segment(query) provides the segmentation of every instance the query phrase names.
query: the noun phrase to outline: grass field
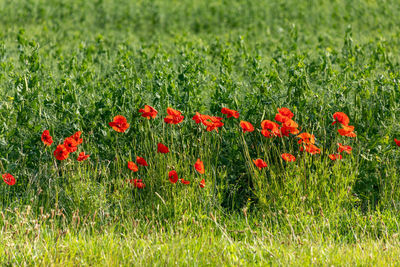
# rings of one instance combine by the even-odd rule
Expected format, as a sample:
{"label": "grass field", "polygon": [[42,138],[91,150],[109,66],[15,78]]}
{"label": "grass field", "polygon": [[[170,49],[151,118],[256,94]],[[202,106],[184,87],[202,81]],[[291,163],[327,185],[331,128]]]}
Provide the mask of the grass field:
{"label": "grass field", "polygon": [[[88,1],[2,0],[0,6],[0,174],[12,174],[16,181],[12,186],[0,180],[0,264],[5,265],[133,265],[201,265],[328,265],[341,266],[398,265],[399,252],[400,166],[400,148],[393,139],[400,139],[400,4],[396,1],[337,1],[155,0],[151,1],[107,0]],[[266,120],[275,121],[277,110],[284,107],[291,109],[298,133],[279,137],[265,138],[261,123]],[[57,160],[53,154],[57,146],[80,130],[83,143],[64,160]],[[191,119],[198,113],[222,118],[223,126],[211,131]],[[356,137],[339,135],[340,123],[332,124],[336,111],[347,114]],[[297,141],[299,133],[313,133],[319,153],[314,154]],[[164,122],[168,108],[177,109],[185,117],[175,125]],[[118,115],[124,116],[129,124],[125,132],[116,132],[109,124]],[[337,155],[338,143],[351,146],[351,154],[341,152],[343,159],[332,161],[328,155]],[[156,118],[146,119],[139,112],[146,104],[158,110]],[[128,168],[128,162],[137,162],[137,156],[145,158],[148,164],[133,171]],[[229,118],[220,112],[223,107],[239,111],[239,118]],[[48,130],[54,141],[49,147],[40,140],[44,130]],[[191,184],[173,183],[169,175],[172,170]],[[251,132],[243,132],[239,121],[249,121],[256,129]],[[198,158],[204,163],[204,175],[193,166]],[[268,166],[260,170],[253,162],[256,158],[264,160]],[[295,162],[286,162],[281,156],[285,152],[296,157]],[[159,142],[169,147],[169,153],[157,153]],[[83,151],[91,156],[86,161],[77,161],[78,154]],[[145,188],[136,187],[132,179],[142,179]]]}

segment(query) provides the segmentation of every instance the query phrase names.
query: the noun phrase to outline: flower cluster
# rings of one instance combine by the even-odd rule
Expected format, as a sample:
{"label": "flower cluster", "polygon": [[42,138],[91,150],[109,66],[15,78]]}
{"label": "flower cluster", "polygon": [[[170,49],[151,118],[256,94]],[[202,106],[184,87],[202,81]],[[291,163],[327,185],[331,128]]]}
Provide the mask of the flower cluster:
{"label": "flower cluster", "polygon": [[[82,133],[81,131],[76,131],[72,136],[65,138],[62,144],[57,145],[57,146],[53,153],[56,159],[61,161],[65,160],[69,157],[70,153],[73,153],[77,151],[79,145],[82,144],[83,140],[81,137]],[[45,146],[51,146],[53,142],[53,138],[50,134],[49,130],[44,130],[41,136],[41,139]],[[86,154],[82,150],[77,157],[77,161],[82,161],[86,160],[91,156]]]}
{"label": "flower cluster", "polygon": [[278,112],[275,116],[275,121],[276,121],[282,124],[279,124],[270,120],[265,120],[261,122],[261,134],[267,138],[289,136],[290,133],[294,135],[299,133],[298,124],[293,120],[294,114],[287,108],[278,108]]}
{"label": "flower cluster", "polygon": [[[136,163],[135,163],[132,161],[128,161],[127,165],[128,169],[135,173],[139,171],[139,166],[145,167],[149,165],[148,164],[146,160],[142,157],[138,156],[136,158]],[[146,185],[144,183],[142,179],[138,179],[134,178],[136,179],[130,179],[129,182],[136,188],[141,189],[145,188]]]}
{"label": "flower cluster", "polygon": [[[196,164],[195,162],[194,166],[196,170],[199,174],[204,174],[205,172],[205,170],[203,162],[199,159],[197,159]],[[205,186],[205,179],[203,178],[200,183],[199,186],[202,188],[206,187]]]}
{"label": "flower cluster", "polygon": [[182,122],[184,118],[184,116],[182,116],[181,112],[171,108],[167,108],[167,113],[168,115],[164,118],[164,122],[168,124],[178,124]]}
{"label": "flower cluster", "polygon": [[[316,139],[314,135],[306,132],[300,133],[297,123],[293,120],[294,114],[289,108],[278,108],[274,119],[276,122],[269,120],[263,120],[261,123],[261,135],[267,138],[277,138],[288,137],[292,134],[297,138],[300,152],[306,152],[312,155],[320,154],[321,150],[315,145]],[[76,152],[79,146],[83,142],[81,131],[77,131],[71,136],[64,139],[63,143],[57,145],[53,153],[55,158],[60,161],[68,159],[70,154]],[[332,125],[340,125],[338,132],[340,136],[353,138],[357,136],[354,130],[354,126],[350,125],[350,119],[344,112],[334,112]],[[213,116],[202,114],[196,112],[192,119],[197,124],[203,124],[209,132],[215,130],[218,134],[218,129],[224,126],[222,117]],[[130,126],[126,118],[122,115],[118,115],[113,118],[113,121],[108,123],[110,127],[117,132],[124,133]],[[167,109],[167,115],[163,121],[168,124],[178,124],[184,121],[184,117],[181,112],[169,107]],[[338,143],[337,153],[329,154],[328,157],[333,161],[343,159],[342,153],[351,154],[353,150],[351,146],[340,143]],[[149,166],[144,157],[136,156],[136,163],[132,161],[128,161],[127,165],[128,169],[135,173],[139,171],[139,167],[145,167]],[[142,117],[149,120],[156,118],[158,111],[149,105],[145,105],[143,109],[138,109]],[[183,184],[187,185],[191,182],[179,177],[175,169],[168,172],[169,181],[174,184],[179,181]],[[50,147],[53,143],[53,138],[50,134],[50,130],[44,130],[41,136],[41,140],[46,147]],[[225,117],[238,119],[240,115],[238,111],[230,109],[225,107],[221,109],[221,113],[227,116]],[[254,127],[249,121],[240,121],[239,125],[243,133],[256,131]],[[194,165],[194,169],[201,175],[205,174],[205,170],[203,162],[198,158]],[[5,183],[9,185],[13,185],[17,182],[13,175],[6,173],[1,175]],[[129,181],[135,188],[142,189],[146,187],[142,179],[130,179]],[[262,158],[252,160],[256,167],[261,170],[269,166]],[[162,143],[157,143],[157,153],[165,154],[170,152],[169,147]],[[296,162],[296,157],[289,153],[282,153],[281,158],[286,162]],[[81,151],[77,157],[77,161],[84,161],[91,156]],[[203,177],[199,185],[203,189],[206,184]],[[394,138],[395,144],[400,147],[400,140]]]}
{"label": "flower cluster", "polygon": [[[282,108],[278,108],[274,119],[276,122],[269,120],[263,120],[261,123],[261,133],[264,137],[268,138],[272,138],[276,137],[280,138],[285,137],[289,137],[291,133],[291,135],[297,135],[297,138],[299,138],[298,144],[300,145],[300,151],[305,151],[311,154],[315,154],[320,153],[320,150],[314,145],[315,141],[315,136],[308,133],[303,133],[299,134],[298,124],[293,120],[294,115],[290,109],[284,107]],[[296,162],[296,157],[289,153],[282,153],[281,158],[286,162]],[[262,159],[253,160],[256,166],[260,169],[267,167],[267,165]]]}
{"label": "flower cluster", "polygon": [[218,132],[218,128],[222,127],[224,124],[221,117],[218,117],[200,114],[201,113],[196,112],[192,119],[198,124],[201,123],[205,126],[206,126],[206,130],[209,131],[216,130],[214,131]]}
{"label": "flower cluster", "polygon": [[[54,154],[56,159],[61,161],[65,160],[69,157],[70,153],[73,153],[77,151],[79,145],[82,144],[83,140],[81,137],[82,132],[78,130],[75,134],[69,137],[65,138],[63,144],[58,144],[53,154]],[[86,152],[80,152],[77,158],[78,161],[83,161],[89,158],[91,156],[84,153]],[[42,139],[43,139],[43,135],[48,130],[45,130],[42,135]]]}
{"label": "flower cluster", "polygon": [[153,119],[157,116],[158,112],[157,110],[150,106],[146,105],[145,105],[144,109],[139,109],[139,113],[140,112],[142,117],[144,117],[148,119],[153,118]]}
{"label": "flower cluster", "polygon": [[240,115],[238,111],[226,108],[222,108],[221,111],[221,113],[227,115],[227,118],[229,118],[233,117],[237,119],[238,119]]}
{"label": "flower cluster", "polygon": [[356,137],[356,135],[354,132],[354,126],[351,126],[349,125],[350,121],[348,117],[345,113],[341,112],[337,112],[333,114],[334,122],[333,120],[332,125],[338,123],[342,125],[342,129],[338,129],[338,131],[341,136],[352,137]]}
{"label": "flower cluster", "polygon": [[[333,120],[332,125],[334,125],[337,123],[339,124],[343,127],[339,129],[338,128],[338,132],[341,136],[353,138],[357,136],[354,132],[354,126],[349,126],[350,120],[349,118],[345,113],[341,112],[337,112],[333,114]],[[352,147],[348,145],[342,145],[341,143],[337,143],[338,147],[337,152],[339,153],[334,154],[330,154],[329,157],[332,161],[339,160],[341,160],[343,157],[340,153],[344,152],[348,154],[352,154]]]}

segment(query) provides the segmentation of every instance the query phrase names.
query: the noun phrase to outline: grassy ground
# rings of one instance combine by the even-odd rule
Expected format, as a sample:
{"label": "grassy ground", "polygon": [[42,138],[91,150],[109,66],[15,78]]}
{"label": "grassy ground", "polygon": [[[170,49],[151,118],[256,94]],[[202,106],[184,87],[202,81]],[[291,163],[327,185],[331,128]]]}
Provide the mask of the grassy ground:
{"label": "grassy ground", "polygon": [[[0,173],[12,173],[17,181],[15,185],[0,184],[0,262],[5,264],[106,265],[269,265],[396,265],[398,256],[400,148],[395,145],[393,138],[400,139],[399,42],[400,7],[396,1],[244,1],[125,1],[9,1],[0,1]],[[313,133],[322,154],[312,155],[300,152],[296,137],[267,139],[259,133],[261,120],[273,120],[279,107],[290,107],[301,132]],[[77,131],[83,131],[83,143],[78,149],[91,155],[88,161],[77,163],[75,153],[63,162],[55,160],[53,154],[56,145]],[[224,125],[219,132],[208,132],[190,118],[197,112],[219,116],[222,106],[240,111],[240,119],[223,119]],[[332,126],[332,114],[338,111],[346,112],[358,138],[338,136],[337,126]],[[168,106],[181,111],[186,118],[180,125],[168,125],[163,122]],[[125,133],[116,133],[107,124],[117,115],[124,115],[131,125]],[[337,150],[337,143],[351,145],[354,151],[333,163],[327,156]],[[133,174],[125,165],[138,156],[145,157],[150,165]],[[137,111],[147,104],[159,110],[156,120],[145,120]],[[169,183],[168,172],[173,169],[191,185]],[[54,144],[47,149],[39,139],[46,128],[53,136]],[[239,120],[250,121],[257,130],[251,133],[241,133]],[[142,190],[133,188],[126,180],[142,178],[147,187]],[[198,157],[204,162],[206,172],[202,176],[192,167]],[[262,157],[269,167],[259,172],[251,160]],[[164,155],[156,153],[158,141],[167,144],[172,152]],[[281,153],[292,153],[297,159],[293,164],[281,160]],[[204,177],[206,188],[197,186]]]}
{"label": "grassy ground", "polygon": [[327,218],[300,218],[296,215],[279,215],[269,219],[264,216],[240,215],[233,215],[226,217],[213,214],[200,216],[183,215],[179,221],[172,220],[162,222],[148,218],[117,220],[111,219],[101,227],[95,217],[82,216],[77,213],[73,215],[72,221],[67,222],[62,212],[43,213],[40,217],[32,216],[32,211],[28,208],[21,211],[6,210],[2,217],[7,219],[1,233],[1,249],[0,255],[4,264],[49,264],[73,266],[80,265],[126,265],[145,266],[150,264],[163,265],[265,265],[269,264],[280,265],[369,265],[379,265],[386,266],[398,264],[399,245],[398,232],[393,233],[390,224],[395,223],[392,216],[377,214],[369,218],[354,213],[352,218],[343,215],[338,218],[334,214]]}

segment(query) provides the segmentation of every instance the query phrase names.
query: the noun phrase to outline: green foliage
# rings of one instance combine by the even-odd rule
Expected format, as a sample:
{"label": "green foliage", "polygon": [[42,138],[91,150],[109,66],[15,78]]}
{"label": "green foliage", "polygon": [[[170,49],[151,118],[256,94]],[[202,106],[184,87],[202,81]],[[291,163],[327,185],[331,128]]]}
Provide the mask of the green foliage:
{"label": "green foliage", "polygon": [[[261,237],[250,240],[251,246],[258,247],[268,232],[281,235],[282,243],[290,236],[290,242],[301,242],[300,233],[308,223],[309,246],[321,249],[318,238],[327,236],[328,242],[356,242],[358,234],[372,240],[372,247],[398,230],[400,149],[393,143],[393,137],[400,139],[399,42],[400,7],[396,1],[308,1],[224,0],[194,1],[156,0],[152,1],[104,0],[84,1],[6,0],[0,3],[0,173],[13,173],[18,182],[13,187],[0,182],[0,203],[2,211],[31,206],[33,221],[44,212],[64,214],[42,228],[46,231],[45,239],[54,240],[57,230],[71,231],[77,212],[84,218],[94,218],[91,225],[85,225],[83,238],[96,243],[105,230],[115,233],[103,244],[114,251],[120,234],[127,234],[128,247],[136,246],[135,238],[140,235],[139,247],[145,247],[154,240],[153,248],[163,247],[156,233],[167,229],[162,238],[170,238],[177,230],[176,222],[185,221],[175,240],[188,233],[194,242],[206,242],[206,237],[194,235],[202,231],[224,245],[224,258],[219,262],[197,261],[201,264],[244,264],[232,251],[241,251],[242,258],[253,263],[313,264],[312,251],[305,261],[275,260],[281,256],[275,249],[281,243],[273,241],[267,253],[247,248],[242,240],[250,237],[262,218]],[[289,107],[302,132],[314,133],[321,154],[312,156],[300,152],[296,138],[266,139],[258,131],[242,134],[237,119],[224,119],[225,126],[218,132],[208,132],[190,119],[197,112],[218,116],[222,107],[239,110],[241,120],[249,121],[259,130],[262,119],[274,120],[277,107]],[[65,162],[55,161],[53,154],[56,145],[78,130],[83,132],[84,142],[79,149],[91,155],[88,162],[77,163],[75,154]],[[358,134],[356,139],[340,137],[332,124],[332,114],[337,111],[347,113]],[[182,111],[186,121],[171,127],[162,121],[168,106]],[[353,152],[341,161],[331,162],[327,156],[336,151],[338,142],[353,146]],[[115,115],[124,115],[131,125],[126,133],[116,133],[108,125]],[[136,156],[144,156],[150,165],[133,174],[126,166],[128,160],[135,160]],[[160,112],[155,120],[145,120],[138,111],[146,104],[154,107]],[[168,170],[176,169],[180,177],[190,181],[190,186],[168,182]],[[46,128],[54,138],[54,144],[46,149],[39,138]],[[149,223],[136,231],[123,228],[133,219]],[[127,180],[141,177],[147,186],[144,190],[134,189]],[[204,162],[206,173],[200,176],[192,167],[198,157]],[[260,172],[251,161],[257,158],[263,158],[270,166]],[[38,263],[26,260],[29,251],[17,252],[15,263]],[[158,141],[167,144],[172,152],[165,155],[156,153]],[[293,163],[282,162],[281,153],[293,153],[298,160]],[[210,258],[215,254],[193,253],[199,247],[193,246],[188,256]],[[4,229],[10,220],[23,219],[9,215],[0,224]],[[316,262],[333,264],[342,262],[318,258]],[[214,216],[235,218],[217,223]],[[247,214],[259,220],[249,226]],[[99,251],[93,251],[93,258],[87,260],[94,264]],[[203,177],[207,186],[202,190],[198,185]],[[122,259],[132,256],[115,251]],[[76,244],[62,236],[64,244]],[[167,258],[161,258],[163,264],[173,264]],[[38,253],[44,253],[49,247],[41,247]],[[369,264],[364,258],[355,264]],[[299,248],[288,244],[289,251]],[[245,227],[245,234],[235,233]],[[162,257],[154,251],[152,258]],[[139,260],[142,265],[150,264],[145,260]],[[175,254],[182,248],[177,244]]]}

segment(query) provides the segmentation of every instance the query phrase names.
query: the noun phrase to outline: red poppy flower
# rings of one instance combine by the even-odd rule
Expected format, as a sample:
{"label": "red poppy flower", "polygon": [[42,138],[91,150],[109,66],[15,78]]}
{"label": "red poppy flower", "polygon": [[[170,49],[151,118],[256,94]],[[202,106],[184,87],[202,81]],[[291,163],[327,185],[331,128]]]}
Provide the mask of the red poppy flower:
{"label": "red poppy flower", "polygon": [[265,120],[261,122],[262,131],[261,132],[265,137],[276,136],[280,134],[279,128],[279,124],[276,123],[272,121],[268,120]]}
{"label": "red poppy flower", "polygon": [[141,116],[146,118],[148,119],[152,118],[154,119],[158,113],[158,111],[152,107],[147,105],[145,105],[144,109],[139,109],[139,112],[142,113]]}
{"label": "red poppy flower", "polygon": [[340,143],[338,143],[338,152],[340,153],[344,151],[345,152],[349,154],[351,154],[352,148],[352,147],[347,145],[343,145]]}
{"label": "red poppy flower", "polygon": [[275,120],[282,123],[286,123],[286,122],[291,120],[292,119],[294,115],[293,114],[289,109],[285,108],[280,108],[282,109],[278,109],[278,112],[275,117]]}
{"label": "red poppy flower", "polygon": [[291,128],[297,128],[298,126],[298,124],[294,121],[290,119],[286,121],[282,124],[282,127]]}
{"label": "red poppy flower", "polygon": [[184,118],[185,117],[181,115],[181,112],[171,108],[167,108],[167,112],[168,114],[164,119],[165,122],[169,124],[178,124],[182,122]]}
{"label": "red poppy flower", "polygon": [[141,165],[142,166],[148,166],[148,164],[144,158],[137,156],[136,159],[137,164]]}
{"label": "red poppy flower", "polygon": [[261,123],[262,130],[263,129],[267,129],[273,131],[276,129],[276,133],[279,128],[279,124],[276,123],[272,121],[268,120],[263,120]]}
{"label": "red poppy flower", "polygon": [[169,148],[163,144],[162,143],[158,143],[158,153],[167,153],[169,152]]}
{"label": "red poppy flower", "polygon": [[73,135],[70,137],[72,138],[76,141],[77,145],[80,145],[83,141],[82,137],[81,139],[80,137],[82,133],[81,131],[78,131]]}
{"label": "red poppy flower", "polygon": [[196,113],[193,117],[192,120],[196,121],[194,122],[198,124],[202,122],[203,120],[203,116],[205,116],[197,112]]}
{"label": "red poppy flower", "polygon": [[337,123],[339,123],[343,125],[343,126],[347,126],[348,125],[350,121],[348,117],[345,113],[341,112],[337,112],[333,114],[333,117],[335,121],[331,123],[333,124],[331,125],[333,125]]}
{"label": "red poppy flower", "polygon": [[182,178],[180,179],[181,183],[186,185],[190,184],[190,181],[186,180],[185,180]]}
{"label": "red poppy flower", "polygon": [[6,184],[11,186],[15,184],[16,182],[16,181],[13,175],[12,175],[8,173],[4,174],[3,173],[2,177],[4,181]]}
{"label": "red poppy flower", "polygon": [[315,144],[315,136],[312,134],[310,134],[305,132],[303,133],[302,133],[296,136],[301,139],[298,140],[299,145],[300,144],[302,143],[309,144]]}
{"label": "red poppy flower", "polygon": [[115,131],[120,132],[125,132],[129,127],[130,126],[125,117],[121,115],[118,115],[114,117],[113,121],[109,123],[109,127],[110,125]]}
{"label": "red poppy flower", "polygon": [[400,140],[397,140],[395,137],[394,140],[396,144],[396,145],[400,147]]}
{"label": "red poppy flower", "polygon": [[338,154],[330,154],[329,157],[332,161],[338,160],[342,159],[342,155]]}
{"label": "red poppy flower", "polygon": [[264,129],[260,131],[262,132],[261,133],[264,137],[268,138],[272,138],[273,136],[271,132],[268,130]]}
{"label": "red poppy flower", "polygon": [[266,168],[268,166],[266,162],[261,159],[260,159],[253,160],[254,164],[259,168],[260,171],[262,168]]}
{"label": "red poppy flower", "polygon": [[279,113],[277,113],[275,117],[275,120],[279,122],[283,123],[289,120],[290,120],[290,118],[283,115]]}
{"label": "red poppy flower", "polygon": [[86,152],[80,152],[78,156],[77,161],[84,161],[86,160],[91,156],[84,153]]}
{"label": "red poppy flower", "polygon": [[315,154],[319,154],[321,151],[320,149],[313,144],[305,144],[304,147],[300,147],[300,151],[304,151],[305,148],[305,151],[313,155]]}
{"label": "red poppy flower", "polygon": [[291,134],[295,135],[299,133],[299,130],[297,128],[293,127],[288,127],[284,125],[286,124],[283,124],[280,129],[280,135],[279,133],[278,137],[287,136],[288,138],[289,134]]}
{"label": "red poppy flower", "polygon": [[57,160],[64,160],[68,158],[69,154],[69,153],[66,147],[65,146],[60,144],[61,145],[58,145],[54,152],[54,156],[55,156]]}
{"label": "red poppy flower", "polygon": [[291,119],[286,119],[282,124],[279,130],[280,130],[280,134],[278,136],[280,137],[285,136],[289,136],[289,134],[298,134],[299,132],[298,128],[297,130],[298,125],[296,122]]}
{"label": "red poppy flower", "polygon": [[343,126],[343,128],[342,129],[338,129],[338,131],[341,136],[352,137],[356,137],[356,134],[352,131],[354,131],[354,126]]}
{"label": "red poppy flower", "polygon": [[284,160],[288,162],[294,162],[296,160],[295,156],[291,155],[293,154],[287,153],[283,153],[281,156],[283,159]]}
{"label": "red poppy flower", "polygon": [[134,172],[137,172],[138,171],[138,167],[134,162],[130,161],[128,161],[128,165],[127,165],[130,170]]}
{"label": "red poppy flower", "polygon": [[195,168],[200,174],[204,174],[205,172],[204,166],[203,162],[199,159],[198,158],[194,166]]}
{"label": "red poppy flower", "polygon": [[249,122],[245,121],[241,121],[240,123],[241,129],[242,127],[243,132],[253,132],[254,130],[254,129],[253,125]]}
{"label": "red poppy flower", "polygon": [[139,189],[141,189],[145,188],[145,185],[142,181],[142,179],[136,179],[138,180],[134,181],[134,186]]}
{"label": "red poppy flower", "polygon": [[223,119],[220,117],[211,116],[207,115],[199,114],[201,113],[196,112],[192,119],[198,124],[201,123],[207,127],[206,130],[209,131],[216,130],[216,132],[218,132],[218,128],[223,126],[224,124],[221,120]]}
{"label": "red poppy flower", "polygon": [[175,184],[179,179],[177,172],[174,170],[173,170],[169,172],[169,179],[171,183]]}
{"label": "red poppy flower", "polygon": [[224,124],[225,123],[221,122],[222,118],[213,116],[204,115],[202,116],[207,116],[207,118],[203,117],[202,123],[207,127],[206,129],[207,131],[211,131],[215,129],[216,131],[217,132],[218,132],[218,128],[223,126]]}
{"label": "red poppy flower", "polygon": [[135,186],[133,187],[139,188],[137,189],[141,189],[145,188],[145,184],[142,181],[142,179],[130,179],[129,182]]}
{"label": "red poppy flower", "polygon": [[284,107],[282,108],[278,108],[278,113],[290,119],[292,119],[294,115],[290,110],[290,109]]}
{"label": "red poppy flower", "polygon": [[49,130],[44,130],[41,137],[42,142],[46,145],[49,146],[53,143],[52,136],[50,136]]}
{"label": "red poppy flower", "polygon": [[222,108],[221,111],[222,114],[226,114],[227,116],[227,118],[233,117],[235,118],[239,118],[239,113],[238,111],[226,108]]}
{"label": "red poppy flower", "polygon": [[69,137],[64,140],[64,145],[68,152],[71,153],[75,152],[77,149],[78,143],[71,137]]}
{"label": "red poppy flower", "polygon": [[202,179],[199,185],[202,189],[203,188],[205,187],[205,179]]}

